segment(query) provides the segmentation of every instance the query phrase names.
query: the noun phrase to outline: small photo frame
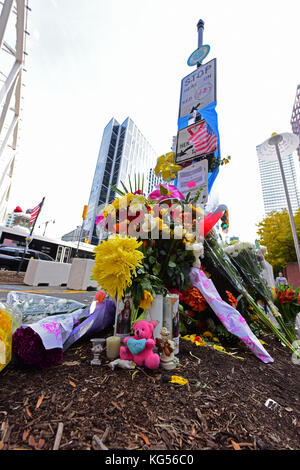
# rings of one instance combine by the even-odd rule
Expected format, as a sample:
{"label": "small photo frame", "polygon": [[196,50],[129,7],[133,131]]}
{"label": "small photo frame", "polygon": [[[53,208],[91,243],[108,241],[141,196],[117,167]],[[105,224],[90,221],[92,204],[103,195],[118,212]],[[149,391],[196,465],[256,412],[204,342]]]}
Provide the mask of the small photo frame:
{"label": "small photo frame", "polygon": [[115,323],[115,327],[114,332],[115,336],[119,336],[124,337],[130,335],[131,327],[131,317],[133,305],[133,301],[131,295],[132,294],[127,294],[117,303],[116,312]]}

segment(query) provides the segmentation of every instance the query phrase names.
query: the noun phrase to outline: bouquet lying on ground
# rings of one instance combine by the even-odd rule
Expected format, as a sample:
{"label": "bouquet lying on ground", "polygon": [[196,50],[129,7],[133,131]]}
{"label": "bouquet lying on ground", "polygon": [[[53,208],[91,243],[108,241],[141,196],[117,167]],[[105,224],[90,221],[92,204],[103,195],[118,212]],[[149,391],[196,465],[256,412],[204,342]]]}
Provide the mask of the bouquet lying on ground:
{"label": "bouquet lying on ground", "polygon": [[115,305],[111,300],[106,299],[101,302],[97,302],[96,309],[92,312],[90,307],[80,308],[64,314],[47,316],[33,323],[21,325],[13,334],[12,343],[12,350],[16,359],[23,364],[33,366],[44,369],[59,364],[63,358],[63,352],[76,341],[81,338],[86,337],[100,333],[104,329],[113,324],[115,312]]}
{"label": "bouquet lying on ground", "polygon": [[[244,258],[242,252],[245,248],[240,251],[236,249],[237,256],[240,256],[238,265],[232,261],[233,256],[228,255],[218,241],[215,234],[211,232],[209,237],[205,241],[205,254],[210,260],[226,277],[231,282],[234,287],[247,301],[263,325],[272,331],[281,341],[285,345],[294,353],[298,354],[296,349],[292,344],[296,338],[294,332],[286,326],[282,316],[273,302],[271,289],[267,286],[265,281],[261,278],[260,273],[257,267],[256,260],[252,259],[252,254],[247,253]],[[273,323],[269,319],[262,307],[260,307],[249,292],[246,285],[245,278],[253,291],[263,298],[269,307],[276,320],[280,326],[280,329]]]}

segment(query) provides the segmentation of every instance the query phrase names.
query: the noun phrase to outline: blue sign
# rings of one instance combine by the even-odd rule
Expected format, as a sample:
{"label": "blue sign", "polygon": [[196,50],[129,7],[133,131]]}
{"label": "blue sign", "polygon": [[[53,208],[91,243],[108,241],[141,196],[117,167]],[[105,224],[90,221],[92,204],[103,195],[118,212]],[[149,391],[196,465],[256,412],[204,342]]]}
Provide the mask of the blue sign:
{"label": "blue sign", "polygon": [[201,63],[208,54],[210,50],[210,46],[208,45],[202,45],[191,54],[187,62],[188,65],[190,66],[194,66]]}

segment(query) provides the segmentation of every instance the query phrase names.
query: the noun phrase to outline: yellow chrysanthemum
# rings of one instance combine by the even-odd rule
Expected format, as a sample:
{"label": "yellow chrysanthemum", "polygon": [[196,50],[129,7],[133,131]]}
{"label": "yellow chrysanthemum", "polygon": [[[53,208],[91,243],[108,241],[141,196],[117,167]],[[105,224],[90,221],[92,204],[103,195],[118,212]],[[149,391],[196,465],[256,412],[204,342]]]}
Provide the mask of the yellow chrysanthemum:
{"label": "yellow chrysanthemum", "polygon": [[136,238],[130,237],[122,237],[115,235],[117,236],[106,241],[102,241],[102,243],[95,248],[95,264],[92,271],[93,278],[97,281],[99,286],[107,292],[112,298],[117,294],[119,299],[121,299],[126,288],[131,286],[132,282],[132,276],[136,276],[136,268],[142,266],[141,262],[144,257],[143,253],[137,249],[142,245],[142,241],[138,242]]}
{"label": "yellow chrysanthemum", "polygon": [[115,199],[115,200],[112,204],[113,207],[117,210],[121,208],[125,208],[128,207],[134,197],[135,196],[131,193],[128,193],[123,196],[119,198]]}
{"label": "yellow chrysanthemum", "polygon": [[153,297],[149,291],[145,290],[144,291],[144,299],[141,298],[140,301],[140,308],[144,309],[145,310],[150,307],[153,301]]}

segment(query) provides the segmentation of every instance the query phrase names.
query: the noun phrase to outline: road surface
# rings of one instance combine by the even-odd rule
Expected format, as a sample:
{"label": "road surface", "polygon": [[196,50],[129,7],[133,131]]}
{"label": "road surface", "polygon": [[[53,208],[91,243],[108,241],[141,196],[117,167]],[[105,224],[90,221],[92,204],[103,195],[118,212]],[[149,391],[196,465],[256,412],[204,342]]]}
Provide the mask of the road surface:
{"label": "road surface", "polygon": [[11,284],[0,283],[0,302],[6,302],[8,292],[13,291],[20,291],[28,293],[38,294],[61,298],[65,298],[69,300],[73,300],[77,301],[86,305],[90,305],[93,300],[95,296],[96,292],[95,290],[87,291],[79,291],[67,289],[66,287],[37,287],[29,286],[18,284],[15,285]]}

